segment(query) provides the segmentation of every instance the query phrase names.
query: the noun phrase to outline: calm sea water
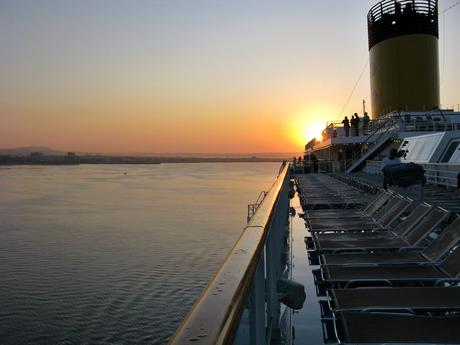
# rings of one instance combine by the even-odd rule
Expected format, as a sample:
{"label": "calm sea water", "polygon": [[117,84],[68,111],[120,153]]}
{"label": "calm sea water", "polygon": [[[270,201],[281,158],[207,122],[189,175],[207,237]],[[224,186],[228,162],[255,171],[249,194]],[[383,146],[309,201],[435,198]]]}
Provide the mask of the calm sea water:
{"label": "calm sea water", "polygon": [[261,190],[268,189],[278,172],[279,164],[269,163],[205,164],[116,165],[98,165],[0,168],[0,344],[162,344],[166,342],[215,271],[244,226],[248,203],[254,202]]}

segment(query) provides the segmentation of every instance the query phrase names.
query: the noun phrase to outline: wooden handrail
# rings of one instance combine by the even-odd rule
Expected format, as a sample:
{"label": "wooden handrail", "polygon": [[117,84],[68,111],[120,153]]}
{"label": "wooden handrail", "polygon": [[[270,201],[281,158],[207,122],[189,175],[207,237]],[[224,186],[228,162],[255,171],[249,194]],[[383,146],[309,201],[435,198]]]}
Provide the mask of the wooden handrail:
{"label": "wooden handrail", "polygon": [[250,292],[253,280],[267,237],[281,192],[287,192],[289,180],[289,165],[286,164],[254,215],[229,253],[214,277],[195,303],[169,342],[172,345],[195,344],[207,344],[211,345],[226,344],[232,344],[235,334],[240,322],[241,315],[245,307],[247,298]]}

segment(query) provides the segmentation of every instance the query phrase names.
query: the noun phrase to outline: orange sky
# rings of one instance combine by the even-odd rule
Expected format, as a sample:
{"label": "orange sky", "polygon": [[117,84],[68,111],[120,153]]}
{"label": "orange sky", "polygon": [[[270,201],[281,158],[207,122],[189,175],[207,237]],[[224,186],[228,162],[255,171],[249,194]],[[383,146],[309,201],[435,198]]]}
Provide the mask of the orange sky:
{"label": "orange sky", "polygon": [[246,99],[244,94],[234,96],[241,101],[237,105],[228,97],[182,101],[173,99],[169,100],[150,101],[139,96],[131,98],[120,95],[106,98],[115,100],[108,105],[103,101],[93,101],[89,107],[79,104],[37,101],[21,107],[12,107],[9,113],[13,115],[6,126],[16,130],[6,133],[1,140],[6,142],[17,141],[17,145],[24,146],[42,144],[58,149],[82,151],[142,153],[151,152],[203,152],[226,153],[265,152],[292,152],[301,151],[306,139],[319,134],[325,123],[322,113],[333,118],[334,110],[333,105],[329,108],[313,99],[309,100],[301,94],[290,94],[279,89],[279,92],[255,94]]}
{"label": "orange sky", "polygon": [[[67,2],[49,0],[20,2],[5,0],[0,5],[0,147],[45,146],[64,151],[122,153],[207,153],[301,152],[306,141],[316,135],[328,120],[334,120],[345,114],[339,114],[368,58],[367,46],[366,13],[375,0],[345,1],[269,1],[249,3],[245,1],[219,2],[203,0],[198,3],[180,0],[170,2],[139,0],[134,3],[114,0],[108,8],[106,2],[83,0]],[[445,72],[442,87],[444,105],[458,103],[460,75],[456,60],[459,25],[447,16]],[[363,99],[369,100],[369,78],[367,68],[344,113],[361,112]],[[444,0],[445,8],[453,1]]]}

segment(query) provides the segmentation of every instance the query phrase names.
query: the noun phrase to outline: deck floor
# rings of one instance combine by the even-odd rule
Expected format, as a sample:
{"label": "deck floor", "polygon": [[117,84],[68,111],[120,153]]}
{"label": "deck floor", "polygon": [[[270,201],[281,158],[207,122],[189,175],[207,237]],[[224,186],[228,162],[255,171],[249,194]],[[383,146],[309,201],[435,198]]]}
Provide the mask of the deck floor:
{"label": "deck floor", "polygon": [[294,312],[292,320],[295,335],[294,344],[298,345],[325,344],[321,319],[320,301],[325,299],[318,297],[312,271],[320,266],[309,264],[305,238],[311,235],[304,219],[298,216],[305,212],[304,208],[331,210],[339,212],[343,209],[349,210],[364,205],[372,196],[327,175],[317,174],[309,174],[307,175],[295,175],[301,190],[291,201],[291,207],[295,207],[296,215],[291,220],[292,254],[292,276],[294,280],[304,285],[306,294],[306,300],[302,309]]}
{"label": "deck floor", "polygon": [[304,212],[297,194],[291,201],[291,207],[296,208],[296,215],[291,218],[292,256],[292,276],[294,280],[304,285],[306,294],[306,299],[302,309],[294,312],[292,319],[295,334],[294,341],[294,345],[315,344],[324,344],[321,320],[320,306],[316,294],[316,290],[312,270],[318,267],[309,265],[304,238],[309,234],[305,226],[304,220],[298,216]]}

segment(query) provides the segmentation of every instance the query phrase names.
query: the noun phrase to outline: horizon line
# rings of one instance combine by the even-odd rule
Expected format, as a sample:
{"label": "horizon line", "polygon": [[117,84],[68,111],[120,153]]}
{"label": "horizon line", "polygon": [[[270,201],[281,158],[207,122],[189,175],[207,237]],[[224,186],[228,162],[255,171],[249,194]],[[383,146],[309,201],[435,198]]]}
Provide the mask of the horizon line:
{"label": "horizon line", "polygon": [[296,151],[261,151],[257,152],[253,151],[239,152],[175,152],[138,152],[140,151],[132,152],[113,152],[93,151],[63,150],[59,149],[55,149],[51,147],[38,145],[31,146],[7,147],[0,148],[0,151],[11,151],[28,150],[37,149],[38,153],[40,149],[44,150],[53,151],[61,153],[74,152],[80,154],[94,154],[117,155],[148,155],[152,156],[156,155],[167,156],[176,156],[185,155],[189,156],[196,155],[204,155],[211,156],[209,155],[222,156],[247,155],[265,155],[274,154],[278,155],[287,154],[298,154],[303,152],[302,150]]}

